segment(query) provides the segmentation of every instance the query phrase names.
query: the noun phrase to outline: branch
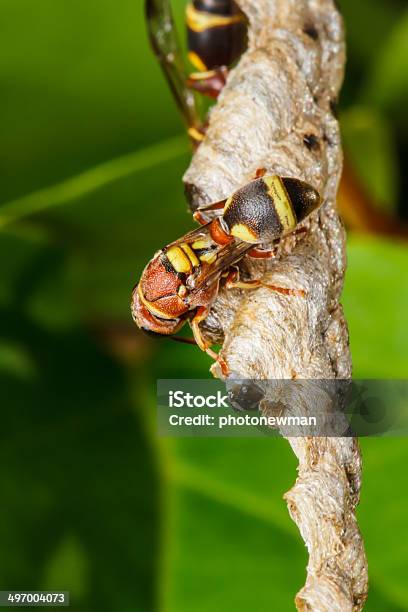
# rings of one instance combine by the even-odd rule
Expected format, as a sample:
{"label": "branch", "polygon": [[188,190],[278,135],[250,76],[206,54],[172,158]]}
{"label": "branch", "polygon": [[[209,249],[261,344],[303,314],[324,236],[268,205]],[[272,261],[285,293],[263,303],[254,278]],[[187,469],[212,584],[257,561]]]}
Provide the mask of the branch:
{"label": "branch", "polygon": [[347,226],[354,231],[385,236],[389,238],[396,238],[402,240],[408,240],[408,225],[401,220],[396,216],[381,210],[377,204],[368,194],[357,177],[350,164],[346,161],[340,186],[338,196],[338,205],[343,219]]}
{"label": "branch", "polygon": [[[222,290],[202,330],[213,341],[224,341],[222,353],[236,379],[317,379],[350,378],[351,370],[347,325],[339,302],[345,269],[345,236],[335,205],[342,163],[339,127],[333,111],[343,76],[345,56],[342,21],[332,0],[240,0],[239,4],[249,19],[249,49],[229,76],[227,84],[211,114],[206,138],[198,149],[184,178],[192,208],[224,198],[252,178],[258,168],[266,168],[268,173],[300,178],[315,186],[324,197],[324,206],[305,222],[306,233],[288,237],[280,243],[278,258],[263,264],[247,257],[242,264],[243,273],[276,285],[307,290],[307,297],[284,297],[264,288],[247,292]],[[287,438],[299,461],[299,474],[295,486],[286,495],[290,514],[298,525],[309,552],[306,584],[296,597],[298,610],[331,611],[361,610],[367,595],[367,567],[363,544],[355,518],[355,508],[359,500],[361,460],[357,441],[352,438],[298,438]],[[216,364],[212,370],[217,377],[222,375]]]}

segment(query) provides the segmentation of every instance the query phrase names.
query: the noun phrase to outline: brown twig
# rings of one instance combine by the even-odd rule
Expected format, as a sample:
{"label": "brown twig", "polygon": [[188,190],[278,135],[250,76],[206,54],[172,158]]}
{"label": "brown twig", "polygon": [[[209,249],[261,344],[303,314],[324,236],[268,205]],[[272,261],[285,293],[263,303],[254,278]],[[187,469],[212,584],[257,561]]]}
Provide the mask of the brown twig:
{"label": "brown twig", "polygon": [[344,221],[349,228],[355,231],[363,233],[369,233],[408,240],[408,225],[397,218],[380,210],[375,204],[364,189],[357,177],[350,164],[346,160],[343,173],[338,196],[338,204],[340,213]]}
{"label": "brown twig", "polygon": [[[305,290],[308,297],[284,297],[264,288],[244,293],[238,290],[222,291],[202,329],[213,340],[224,339],[222,354],[235,377],[249,379],[312,378],[347,378],[351,376],[351,359],[349,351],[347,326],[339,303],[346,263],[344,233],[335,205],[342,164],[342,156],[338,124],[331,110],[342,81],[345,55],[342,21],[332,0],[240,0],[239,5],[249,18],[249,48],[230,76],[210,119],[206,137],[195,154],[184,179],[193,208],[207,202],[221,200],[250,179],[262,166],[270,173],[301,178],[316,187],[324,197],[324,206],[305,223],[306,233],[282,240],[277,259],[267,263],[246,259],[243,264],[244,271],[271,284]],[[353,438],[288,438],[299,461],[299,474],[295,485],[286,496],[291,516],[298,525],[309,551],[306,583],[295,601],[299,610],[342,612],[362,609],[367,593],[367,567],[363,544],[355,518],[355,508],[359,498],[361,465],[358,444]],[[221,376],[216,365],[213,372]]]}

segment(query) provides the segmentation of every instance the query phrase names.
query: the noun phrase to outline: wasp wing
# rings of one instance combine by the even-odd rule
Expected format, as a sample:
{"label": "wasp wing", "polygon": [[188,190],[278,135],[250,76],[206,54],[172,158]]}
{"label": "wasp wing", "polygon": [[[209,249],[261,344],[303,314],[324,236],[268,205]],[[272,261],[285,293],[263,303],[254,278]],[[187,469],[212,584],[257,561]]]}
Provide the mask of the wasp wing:
{"label": "wasp wing", "polygon": [[179,239],[168,245],[165,250],[166,251],[173,247],[186,245],[190,246],[198,241],[202,241],[208,243],[208,252],[213,254],[216,259],[211,263],[201,261],[199,267],[194,273],[189,276],[187,283],[189,289],[192,290],[207,286],[216,281],[223,272],[227,271],[230,266],[238,262],[255,245],[236,240],[226,245],[220,245],[214,242],[211,236],[210,230],[211,222],[188,233]]}
{"label": "wasp wing", "polygon": [[210,233],[210,227],[211,223],[208,223],[207,225],[199,227],[189,232],[179,239],[167,245],[166,250],[172,247],[180,246],[186,243],[190,245],[198,240],[207,240],[212,241]]}
{"label": "wasp wing", "polygon": [[218,280],[218,278],[232,266],[242,259],[247,252],[253,248],[253,245],[240,241],[234,241],[234,242],[222,247],[218,252],[216,261],[208,264],[204,263],[195,275],[188,280],[188,284],[189,288],[196,290],[196,289],[210,285]]}

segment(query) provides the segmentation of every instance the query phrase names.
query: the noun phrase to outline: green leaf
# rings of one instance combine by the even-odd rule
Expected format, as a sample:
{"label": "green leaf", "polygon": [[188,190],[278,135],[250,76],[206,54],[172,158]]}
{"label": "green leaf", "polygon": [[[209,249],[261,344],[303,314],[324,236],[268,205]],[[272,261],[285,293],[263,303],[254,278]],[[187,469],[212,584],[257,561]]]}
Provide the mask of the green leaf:
{"label": "green leaf", "polygon": [[19,378],[24,381],[32,379],[36,374],[36,369],[32,359],[23,346],[14,343],[9,341],[0,340],[0,371],[2,374],[6,372]]}
{"label": "green leaf", "polygon": [[109,159],[119,157],[180,133],[182,122],[147,40],[142,1],[122,0],[114,5],[108,0],[97,0],[60,2],[42,0],[34,5],[31,0],[3,0],[1,4],[1,36],[0,73],[4,94],[0,99],[0,115],[2,119],[2,143],[0,158],[2,170],[1,201],[8,201],[76,175]]}
{"label": "green leaf", "polygon": [[294,458],[286,442],[281,440],[249,439],[183,439],[164,446],[162,457],[168,479],[164,539],[164,564],[160,578],[161,609],[170,612],[204,612],[207,608],[246,611],[254,607],[261,612],[270,610],[271,600],[278,610],[292,610],[294,596],[302,584],[307,556],[295,527],[289,517],[282,495],[289,488],[296,473]]}
{"label": "green leaf", "polygon": [[164,163],[185,154],[187,148],[186,139],[182,137],[177,137],[130,154],[99,165],[63,182],[3,204],[0,208],[0,228],[34,214],[56,206],[60,206],[76,200],[109,184],[136,173]]}
{"label": "green leaf", "polygon": [[[156,602],[155,583],[158,548],[158,498],[159,480],[155,458],[141,422],[141,414],[135,412],[128,396],[126,375],[118,364],[101,350],[91,337],[78,330],[60,334],[48,332],[33,324],[17,311],[1,310],[0,334],[24,345],[26,351],[34,357],[38,376],[24,380],[0,371],[0,387],[3,405],[0,452],[0,475],[3,491],[0,512],[0,581],[10,589],[21,589],[23,584],[33,590],[45,588],[71,591],[71,606],[77,611],[154,610]],[[144,385],[140,378],[139,389]]]}
{"label": "green leaf", "polygon": [[133,174],[89,194],[67,206],[53,208],[36,217],[38,222],[52,228],[58,238],[54,260],[58,258],[61,262],[60,267],[55,266],[47,276],[37,277],[36,286],[25,301],[27,311],[45,326],[53,321],[58,324],[57,317],[69,307],[74,320],[130,322],[129,300],[131,291],[144,267],[156,251],[183,234],[193,226],[184,198],[180,177],[189,157],[185,154],[159,166],[153,166],[141,176]]}
{"label": "green leaf", "polygon": [[69,586],[69,590],[71,601],[78,601],[82,599],[86,596],[86,588],[89,577],[88,559],[80,540],[74,536],[66,535],[56,549],[49,560],[45,570],[45,574],[41,590],[47,590],[53,592],[60,590],[67,590],[64,586]]}
{"label": "green leaf", "polygon": [[394,210],[398,201],[398,187],[399,183],[398,158],[394,134],[390,122],[379,113],[368,107],[355,106],[342,113],[341,118],[342,135],[347,159],[361,181],[374,203],[380,208],[387,211]]}
{"label": "green leaf", "polygon": [[[293,597],[304,583],[307,558],[300,536],[289,517],[282,494],[291,487],[296,477],[296,464],[288,443],[282,440],[246,439],[194,439],[173,441],[165,446],[162,458],[169,479],[166,489],[165,519],[163,537],[163,567],[159,579],[162,607],[167,612],[201,612],[210,607],[216,610],[233,608],[243,612],[255,606],[261,612],[270,610],[271,600],[281,612],[293,610]],[[403,529],[408,503],[400,488],[395,495],[395,483],[403,483],[405,462],[408,458],[408,452],[404,441],[365,440],[363,446],[365,471],[363,495],[359,516],[368,551],[371,577],[368,610],[386,610],[403,612],[407,590],[403,576],[405,565],[404,542],[399,535]],[[392,525],[383,519],[388,516],[395,520]],[[395,480],[389,478],[389,471],[396,472]],[[383,526],[381,535],[377,534],[379,522]],[[383,555],[391,534],[392,543]],[[379,461],[379,455],[388,459]]]}
{"label": "green leaf", "polygon": [[406,349],[408,345],[408,329],[406,324],[408,308],[408,251],[404,242],[393,242],[367,237],[350,236],[348,244],[348,256],[349,260],[344,293],[342,299],[350,330],[350,338],[354,367],[354,376],[361,378],[406,378],[408,370],[408,355]]}
{"label": "green leaf", "polygon": [[[361,501],[358,513],[358,519],[364,539],[368,558],[371,587],[367,607],[367,611],[388,610],[402,611],[406,609],[408,586],[406,580],[406,544],[400,533],[405,533],[408,508],[408,500],[405,493],[406,485],[406,466],[408,459],[408,450],[405,438],[379,439],[361,439],[363,458],[363,483]],[[381,601],[385,593],[389,602]]]}
{"label": "green leaf", "polygon": [[[360,0],[356,2],[352,0],[337,0],[346,26],[347,43],[349,59],[348,66],[348,71],[361,70],[366,68],[368,62],[372,61],[373,55],[378,47],[378,42],[383,40],[391,30],[400,17],[401,11],[397,3],[390,2],[387,0]],[[372,45],[374,40],[377,45]]]}
{"label": "green leaf", "polygon": [[363,91],[362,98],[366,103],[391,112],[404,113],[405,119],[405,109],[408,98],[408,11],[406,11],[394,27],[392,31],[383,41],[369,73]]}

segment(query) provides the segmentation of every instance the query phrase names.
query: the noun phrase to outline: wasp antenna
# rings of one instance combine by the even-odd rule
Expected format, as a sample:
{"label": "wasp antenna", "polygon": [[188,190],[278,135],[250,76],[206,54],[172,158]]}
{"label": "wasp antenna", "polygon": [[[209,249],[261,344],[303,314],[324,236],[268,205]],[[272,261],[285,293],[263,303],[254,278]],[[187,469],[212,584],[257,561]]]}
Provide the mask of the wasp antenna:
{"label": "wasp antenna", "polygon": [[179,336],[165,336],[169,339],[176,342],[192,345],[196,346],[197,344],[194,338],[186,338]]}

